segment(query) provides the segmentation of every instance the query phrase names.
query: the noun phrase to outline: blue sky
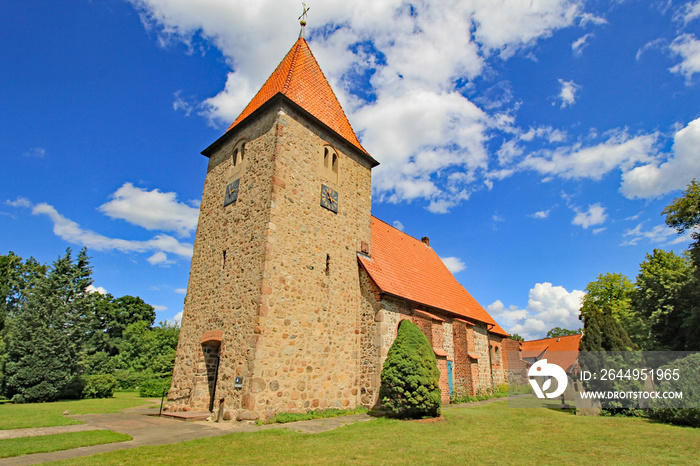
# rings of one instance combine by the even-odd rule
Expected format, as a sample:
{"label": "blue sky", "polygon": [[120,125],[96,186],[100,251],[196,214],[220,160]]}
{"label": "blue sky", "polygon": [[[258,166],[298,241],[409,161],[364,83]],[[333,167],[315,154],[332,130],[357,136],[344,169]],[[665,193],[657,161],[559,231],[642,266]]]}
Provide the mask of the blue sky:
{"label": "blue sky", "polygon": [[[308,2],[308,42],[366,148],[381,164],[373,173],[373,214],[418,238],[425,236],[461,282],[506,329],[535,339],[554,326],[576,328],[581,290],[601,272],[621,272],[633,279],[645,254],[656,248],[684,250],[689,242],[664,226],[661,211],[693,177],[700,178],[700,0],[682,1],[488,0],[412,2],[367,0],[349,1]],[[5,177],[0,186],[0,250],[50,263],[67,248],[89,247],[96,285],[115,295],[138,295],[156,307],[159,320],[174,319],[182,309],[206,163],[200,152],[223,133],[297,39],[300,1],[163,0],[1,2],[0,145]]]}

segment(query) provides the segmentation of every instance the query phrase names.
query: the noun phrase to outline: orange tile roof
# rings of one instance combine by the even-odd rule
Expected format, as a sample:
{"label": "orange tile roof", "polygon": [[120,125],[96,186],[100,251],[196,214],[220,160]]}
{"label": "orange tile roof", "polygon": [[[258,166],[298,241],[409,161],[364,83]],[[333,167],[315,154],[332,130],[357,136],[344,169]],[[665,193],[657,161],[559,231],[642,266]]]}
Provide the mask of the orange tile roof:
{"label": "orange tile roof", "polygon": [[488,313],[454,277],[431,247],[374,217],[371,219],[371,259],[358,254],[360,262],[380,289],[384,292],[465,318],[482,322],[494,326],[488,331],[502,335],[508,335],[493,319]]}
{"label": "orange tile roof", "polygon": [[364,153],[369,155],[359,141],[332,89],[308,46],[306,40],[300,37],[259,91],[227,130],[227,132],[234,128],[264,104],[278,94],[282,94],[316,118]]}
{"label": "orange tile roof", "polygon": [[549,363],[554,363],[569,371],[576,362],[578,356],[581,334],[543,339],[521,342],[521,354],[522,358],[533,357],[540,359],[547,359]]}

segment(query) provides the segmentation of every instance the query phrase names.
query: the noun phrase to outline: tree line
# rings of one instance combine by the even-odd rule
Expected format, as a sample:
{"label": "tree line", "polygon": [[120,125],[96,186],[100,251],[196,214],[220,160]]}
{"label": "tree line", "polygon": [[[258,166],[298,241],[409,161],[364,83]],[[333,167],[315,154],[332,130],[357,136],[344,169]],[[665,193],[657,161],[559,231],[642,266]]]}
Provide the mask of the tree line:
{"label": "tree line", "polygon": [[581,342],[581,350],[594,351],[606,350],[619,351],[632,350],[655,351],[700,351],[700,229],[700,184],[694,179],[679,198],[675,200],[661,212],[666,216],[666,224],[676,229],[680,233],[690,232],[693,240],[689,248],[681,255],[661,249],[654,249],[641,263],[634,284],[627,276],[617,273],[604,273],[588,284],[582,305],[580,317],[584,324],[584,335]]}
{"label": "tree line", "polygon": [[110,396],[115,388],[132,389],[138,386],[165,385],[172,371],[179,332],[178,327],[161,323],[155,327],[155,309],[138,297],[128,296],[117,297],[92,291],[92,270],[86,248],[74,257],[70,249],[50,265],[40,263],[32,257],[25,260],[11,252],[0,256],[0,395],[15,402],[34,402],[83,397]]}
{"label": "tree line", "polygon": [[[587,285],[580,316],[584,324],[580,347],[580,360],[590,367],[599,368],[607,361],[614,361],[618,367],[641,368],[654,359],[663,358],[663,370],[680,375],[677,379],[656,381],[656,390],[682,392],[685,406],[698,406],[700,399],[698,389],[700,379],[700,339],[700,184],[694,179],[680,197],[673,200],[663,211],[666,224],[682,234],[689,232],[692,242],[689,248],[680,255],[670,251],[655,248],[641,263],[634,284],[627,276],[617,273],[603,273]],[[618,403],[610,412],[628,415],[646,415],[664,422],[700,427],[700,408],[694,407],[681,408],[671,400],[660,399],[653,402],[645,412],[638,410],[634,401]],[[643,383],[637,380],[621,378],[613,381],[591,381],[592,388],[620,391],[640,391],[645,389]],[[640,352],[665,352],[662,357],[657,353]]]}

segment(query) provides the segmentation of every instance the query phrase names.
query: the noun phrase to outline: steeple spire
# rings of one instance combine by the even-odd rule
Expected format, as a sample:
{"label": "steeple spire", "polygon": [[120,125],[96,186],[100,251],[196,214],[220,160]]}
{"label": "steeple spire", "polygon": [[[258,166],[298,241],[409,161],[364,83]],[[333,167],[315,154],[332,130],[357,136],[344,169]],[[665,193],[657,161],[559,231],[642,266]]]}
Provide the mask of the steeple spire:
{"label": "steeple spire", "polygon": [[307,14],[310,9],[310,7],[307,8],[305,2],[302,2],[303,10],[303,11],[299,18],[300,22],[301,29],[300,31],[299,38],[304,38],[305,40],[305,34],[306,18]]}
{"label": "steeple spire", "polygon": [[[262,87],[228,129],[232,130],[266,103],[279,94],[298,106],[369,157],[367,151],[363,148],[351,126],[338,100],[314,57],[305,39],[300,37]],[[371,159],[373,166],[378,162]]]}

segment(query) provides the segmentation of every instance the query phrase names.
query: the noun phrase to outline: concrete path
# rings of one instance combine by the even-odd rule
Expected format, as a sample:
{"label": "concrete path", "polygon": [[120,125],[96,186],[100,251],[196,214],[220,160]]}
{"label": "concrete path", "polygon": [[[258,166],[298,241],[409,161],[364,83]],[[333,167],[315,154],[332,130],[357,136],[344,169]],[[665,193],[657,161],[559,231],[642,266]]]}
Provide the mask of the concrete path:
{"label": "concrete path", "polygon": [[[151,408],[131,408],[119,413],[76,415],[69,416],[83,421],[84,425],[62,426],[47,428],[23,429],[0,431],[0,434],[10,435],[1,438],[12,438],[68,432],[104,429],[127,434],[134,439],[126,442],[105,444],[47,453],[43,453],[0,459],[0,466],[8,465],[21,466],[93,455],[100,453],[149,445],[164,445],[202,438],[224,435],[237,432],[254,432],[272,429],[288,429],[303,433],[313,434],[328,431],[357,422],[365,422],[375,418],[365,414],[361,414],[280,424],[275,424],[258,426],[251,422],[224,422],[220,423],[208,422],[188,422],[157,416],[158,406]],[[478,402],[461,404],[443,408],[476,406],[489,403],[507,401],[506,397]],[[15,431],[23,435],[14,435]]]}
{"label": "concrete path", "polygon": [[[104,452],[138,447],[148,445],[160,445],[226,434],[228,432],[195,423],[190,423],[154,416],[158,412],[158,408],[131,408],[119,413],[76,415],[70,417],[84,421],[86,425],[72,426],[65,426],[54,428],[61,431],[47,433],[59,433],[78,427],[95,429],[104,429],[127,434],[131,436],[133,440],[125,442],[106,444],[48,453],[43,453],[0,459],[0,465],[26,465],[92,455]],[[45,428],[30,430],[43,431]],[[21,429],[25,431],[30,429]]]}
{"label": "concrete path", "polygon": [[13,438],[69,432],[104,429],[127,434],[134,440],[124,442],[98,445],[47,453],[41,453],[9,458],[0,459],[0,465],[13,465],[20,466],[87,456],[100,453],[149,445],[163,445],[208,437],[219,436],[237,432],[253,432],[272,429],[287,428],[296,431],[310,434],[328,431],[351,423],[372,420],[370,416],[363,414],[282,424],[277,424],[258,426],[253,423],[215,422],[188,422],[157,416],[158,408],[131,408],[119,413],[72,415],[70,417],[84,421],[83,425],[1,431],[7,438]]}

